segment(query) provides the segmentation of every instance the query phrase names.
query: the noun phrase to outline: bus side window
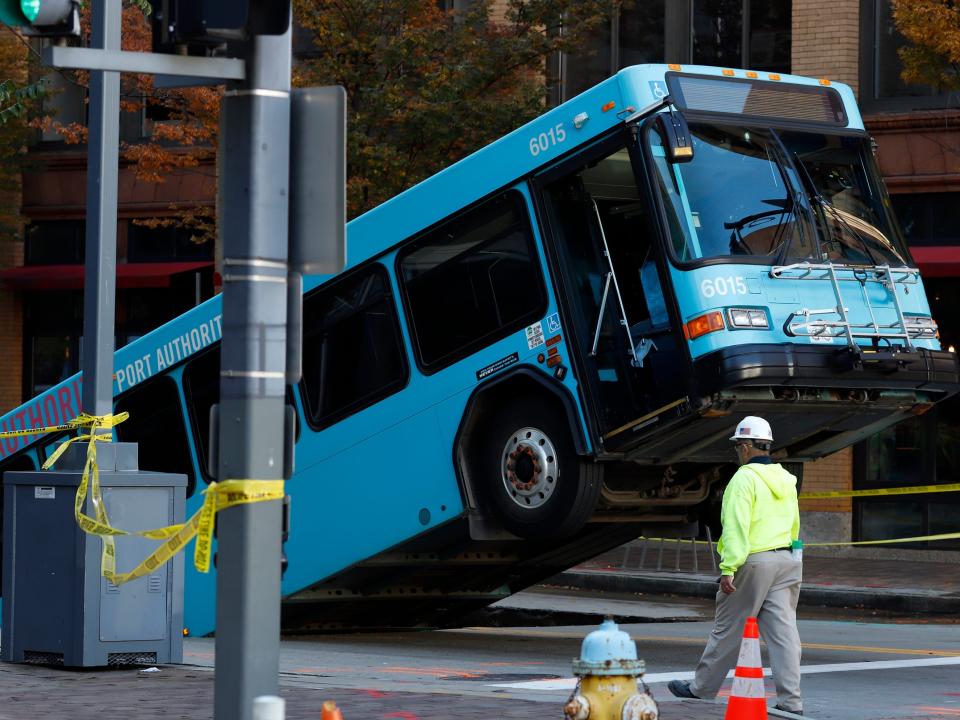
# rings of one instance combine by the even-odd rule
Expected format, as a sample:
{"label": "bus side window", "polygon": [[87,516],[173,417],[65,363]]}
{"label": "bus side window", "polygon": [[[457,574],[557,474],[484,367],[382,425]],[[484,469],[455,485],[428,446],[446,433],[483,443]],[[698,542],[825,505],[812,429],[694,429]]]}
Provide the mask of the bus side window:
{"label": "bus side window", "polygon": [[[192,429],[192,437],[196,447],[201,476],[207,483],[214,479],[209,473],[210,410],[213,405],[219,403],[220,393],[220,370],[221,344],[217,343],[188,362],[184,369],[182,381],[188,414],[188,421]],[[295,406],[291,388],[288,386],[286,392],[286,405]],[[300,427],[300,417],[295,414],[295,439],[299,439]]]}
{"label": "bus side window", "polygon": [[161,376],[151,379],[120,396],[116,403],[116,412],[129,411],[130,417],[115,428],[120,442],[138,442],[139,468],[146,471],[178,473],[187,475],[187,497],[193,493],[195,484],[187,437],[177,389],[173,378]]}
{"label": "bus side window", "polygon": [[186,364],[183,374],[183,388],[189,415],[189,421],[194,431],[193,438],[196,446],[199,466],[202,474],[206,480],[213,479],[208,476],[209,456],[210,408],[219,401],[220,391],[220,343],[213,348],[204,352]]}
{"label": "bus side window", "polygon": [[305,297],[303,311],[303,378],[301,386],[308,421],[316,428],[337,422],[379,401],[403,388],[408,380],[408,368],[397,314],[386,271],[380,264],[375,265],[324,286]]}
{"label": "bus side window", "polygon": [[398,265],[416,350],[423,367],[428,372],[436,371],[540,318],[545,309],[546,298],[540,265],[533,243],[526,206],[520,193],[508,192],[464,213],[414,241],[399,257]]}

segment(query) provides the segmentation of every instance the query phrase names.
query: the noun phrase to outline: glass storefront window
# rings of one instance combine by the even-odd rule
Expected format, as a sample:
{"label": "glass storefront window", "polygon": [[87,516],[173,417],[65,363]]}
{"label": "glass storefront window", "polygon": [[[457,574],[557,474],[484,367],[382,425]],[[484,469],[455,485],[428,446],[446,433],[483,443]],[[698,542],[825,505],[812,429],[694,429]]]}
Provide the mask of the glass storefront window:
{"label": "glass storefront window", "polygon": [[645,0],[640,2],[626,4],[608,25],[597,32],[582,53],[564,56],[562,75],[562,99],[568,99],[600,82],[623,68],[636,64],[674,62],[740,67],[769,72],[789,72],[791,64],[791,36],[792,0],[693,0],[689,3],[668,3],[664,0]]}
{"label": "glass storefront window", "polygon": [[924,514],[922,504],[918,501],[914,501],[897,499],[872,501],[863,510],[861,518],[861,533],[862,539],[878,540],[903,538],[924,535]]}
{"label": "glass storefront window", "polygon": [[[958,531],[958,523],[957,519],[960,514],[960,503],[944,501],[942,502],[930,502],[928,509],[928,531],[930,535],[954,533]],[[930,545],[939,549],[960,549],[960,539],[936,541]]]}
{"label": "glass storefront window", "polygon": [[562,68],[563,100],[569,99],[590,88],[615,72],[612,61],[612,25],[605,25],[595,31],[582,52],[564,55]]}
{"label": "glass storefront window", "polygon": [[760,3],[748,0],[693,0],[693,63],[748,68],[753,70],[777,72],[789,71],[791,60],[791,0],[766,0]]}
{"label": "glass storefront window", "polygon": [[664,1],[654,2],[637,2],[621,9],[619,21],[619,64],[620,68],[638,64],[664,62],[665,53],[665,14]]}
{"label": "glass storefront window", "polygon": [[31,365],[29,375],[31,396],[38,394],[66,379],[79,370],[79,337],[67,335],[38,335],[31,338]]}
{"label": "glass storefront window", "polygon": [[943,93],[939,89],[926,85],[904,83],[901,77],[903,66],[898,51],[908,43],[894,23],[890,0],[865,0],[861,3],[860,64],[860,104],[862,109],[868,112],[889,110],[894,111],[907,111],[912,109],[956,107],[958,103],[955,93]]}
{"label": "glass storefront window", "polygon": [[695,64],[716,65],[727,67],[737,67],[742,65],[743,16],[743,0],[693,0],[693,55],[692,59]]}
{"label": "glass storefront window", "polygon": [[85,241],[85,225],[83,220],[34,221],[26,227],[25,241],[25,265],[43,265],[80,263],[84,262]]}
{"label": "glass storefront window", "polygon": [[960,246],[960,229],[954,221],[956,208],[960,202],[960,193],[938,192],[936,193],[911,193],[892,195],[891,200],[896,215],[906,238],[911,246]]}
{"label": "glass storefront window", "polygon": [[[943,402],[922,416],[910,419],[879,433],[858,445],[858,468],[855,475],[854,489],[892,488],[955,483],[960,469],[960,398],[954,397]],[[910,495],[894,498],[887,496],[856,498],[855,505],[856,540],[872,540],[906,538],[958,532],[957,518],[960,514],[960,494],[951,492]],[[960,549],[959,541],[929,541],[909,544],[911,548]]]}
{"label": "glass storefront window", "polygon": [[767,2],[755,2],[750,4],[750,29],[747,67],[755,71],[781,72],[791,67],[791,38],[792,4],[791,0],[767,0]]}
{"label": "glass storefront window", "polygon": [[921,418],[915,418],[904,422],[880,432],[865,441],[867,448],[866,472],[863,480],[866,487],[899,487],[919,484],[923,473],[923,458]]}

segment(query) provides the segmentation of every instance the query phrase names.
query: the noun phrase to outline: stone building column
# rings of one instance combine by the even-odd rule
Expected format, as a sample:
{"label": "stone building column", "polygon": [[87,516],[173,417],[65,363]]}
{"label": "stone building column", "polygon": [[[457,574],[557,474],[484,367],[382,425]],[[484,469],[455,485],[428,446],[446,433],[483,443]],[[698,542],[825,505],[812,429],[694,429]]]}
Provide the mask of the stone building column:
{"label": "stone building column", "polygon": [[859,90],[859,33],[860,0],[792,0],[792,49],[791,70],[793,74],[823,78],[847,84],[858,94]]}

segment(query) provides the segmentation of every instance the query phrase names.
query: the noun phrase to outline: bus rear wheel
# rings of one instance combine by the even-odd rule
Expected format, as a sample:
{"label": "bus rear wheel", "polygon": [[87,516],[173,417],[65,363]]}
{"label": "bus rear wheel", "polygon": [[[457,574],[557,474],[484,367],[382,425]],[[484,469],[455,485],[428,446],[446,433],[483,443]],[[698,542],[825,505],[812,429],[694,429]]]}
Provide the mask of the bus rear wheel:
{"label": "bus rear wheel", "polygon": [[506,529],[517,536],[529,539],[566,537],[574,534],[585,525],[596,506],[601,486],[600,466],[582,459],[576,453],[564,413],[552,412],[551,406],[538,397],[513,404],[495,413],[487,425],[482,449],[481,476],[485,493],[497,517]]}

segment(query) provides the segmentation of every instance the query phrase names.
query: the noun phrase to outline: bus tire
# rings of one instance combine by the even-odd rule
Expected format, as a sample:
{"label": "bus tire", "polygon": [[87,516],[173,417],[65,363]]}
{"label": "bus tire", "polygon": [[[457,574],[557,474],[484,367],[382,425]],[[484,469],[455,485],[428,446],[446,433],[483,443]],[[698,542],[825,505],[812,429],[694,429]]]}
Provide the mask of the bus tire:
{"label": "bus tire", "polygon": [[511,404],[495,412],[488,422],[481,445],[480,484],[499,521],[509,532],[526,539],[560,538],[573,535],[585,525],[596,507],[601,487],[601,466],[577,455],[565,415],[538,397]]}

